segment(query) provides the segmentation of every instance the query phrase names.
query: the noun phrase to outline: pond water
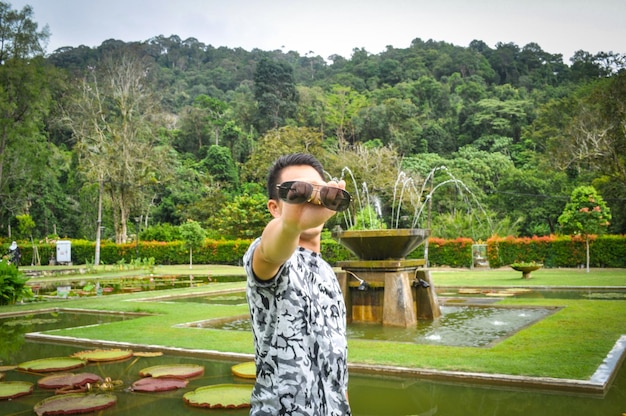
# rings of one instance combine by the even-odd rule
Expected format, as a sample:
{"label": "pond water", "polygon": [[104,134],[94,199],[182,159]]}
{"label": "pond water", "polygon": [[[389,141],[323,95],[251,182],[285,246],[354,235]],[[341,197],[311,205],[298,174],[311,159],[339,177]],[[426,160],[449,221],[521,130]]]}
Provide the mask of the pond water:
{"label": "pond water", "polygon": [[[352,323],[348,325],[347,334],[349,339],[361,339],[377,341],[388,341],[438,345],[482,347],[490,345],[547,316],[557,310],[546,308],[511,308],[480,306],[441,306],[442,317],[433,321],[419,321],[415,328],[405,328],[364,323]],[[195,327],[242,331],[251,331],[251,322],[246,316],[229,320],[219,320],[199,322],[195,322],[191,325]]]}
{"label": "pond water", "polygon": [[240,281],[243,277],[234,275],[219,276],[197,275],[142,275],[117,278],[98,278],[82,277],[78,279],[61,279],[57,281],[47,282],[33,280],[29,282],[34,294],[41,300],[48,297],[59,298],[72,298],[90,296],[99,296],[124,293],[165,290],[172,289],[195,287],[201,286],[216,282]]}
{"label": "pond water", "polygon": [[[468,382],[440,382],[409,377],[389,377],[352,372],[350,376],[349,393],[354,416],[432,416],[436,415],[455,416],[503,416],[518,415],[522,416],[621,415],[626,412],[626,372],[622,366],[605,397],[504,387],[473,385]],[[139,370],[149,366],[165,364],[200,364],[206,368],[203,375],[190,381],[186,388],[171,392],[153,393],[140,393],[123,389],[115,393],[119,401],[114,407],[97,413],[103,416],[186,415],[239,416],[248,415],[248,410],[209,410],[190,407],[181,400],[184,393],[202,386],[226,383],[251,383],[232,375],[231,368],[236,362],[212,360],[182,355],[166,354],[160,357],[135,357],[120,362],[92,364],[80,370],[123,381],[125,387],[137,380]],[[89,348],[85,347],[33,341],[24,338],[24,333],[82,325],[105,324],[117,319],[134,319],[133,315],[92,314],[55,311],[44,314],[33,314],[0,318],[0,365],[14,364],[40,358],[66,356]],[[0,415],[22,415],[33,414],[33,405],[54,393],[36,388],[34,394],[9,401],[0,401]],[[5,371],[5,381],[25,380],[35,383],[40,375],[15,371]],[[218,302],[233,300],[231,294],[225,298],[211,300]]]}
{"label": "pond water", "polygon": [[495,298],[513,296],[524,299],[570,299],[581,300],[585,299],[592,300],[626,300],[626,291],[619,288],[532,288],[510,288],[504,289],[495,287],[489,288],[482,287],[462,288],[456,288],[447,287],[443,288],[435,288],[439,297],[452,297],[462,299],[473,299],[493,296]]}
{"label": "pond water", "polygon": [[[521,416],[622,415],[626,410],[626,371],[622,369],[604,398],[589,396],[506,388],[477,386],[466,383],[448,383],[408,378],[376,376],[350,373],[349,394],[354,416],[485,416]],[[229,361],[220,361],[166,354],[160,357],[136,357],[119,362],[89,365],[81,370],[122,381],[126,387],[138,379],[138,371],[149,366],[168,364],[198,364],[206,367],[203,375],[190,381],[186,388],[170,392],[152,393],[142,393],[123,390],[115,392],[119,402],[113,407],[97,413],[102,416],[112,415],[119,416],[185,415],[238,416],[248,415],[249,410],[210,410],[190,407],[182,401],[183,394],[203,386],[226,383],[250,383],[231,374],[231,366],[237,363]],[[14,356],[16,363],[39,358],[66,356],[88,348],[48,343],[36,343],[27,341]],[[34,394],[9,401],[0,401],[0,415],[30,415],[35,404],[47,397],[52,396],[52,392],[35,388]],[[4,380],[21,380],[35,383],[40,376],[14,371],[8,371]]]}

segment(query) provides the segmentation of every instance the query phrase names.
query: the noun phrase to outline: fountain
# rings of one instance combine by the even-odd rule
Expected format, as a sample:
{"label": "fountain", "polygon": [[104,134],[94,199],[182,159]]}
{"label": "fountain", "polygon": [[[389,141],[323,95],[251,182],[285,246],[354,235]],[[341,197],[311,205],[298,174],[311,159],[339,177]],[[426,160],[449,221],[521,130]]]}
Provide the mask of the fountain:
{"label": "fountain", "polygon": [[[355,207],[361,214],[360,225],[357,218],[345,217],[349,229],[333,231],[333,237],[357,256],[359,260],[338,262],[343,272],[338,274],[347,306],[349,322],[361,322],[380,323],[387,326],[411,327],[417,324],[417,320],[432,320],[440,317],[441,313],[428,268],[428,239],[430,232],[430,209],[433,193],[442,186],[450,184],[474,196],[464,183],[453,176],[444,165],[433,169],[418,187],[414,179],[400,171],[394,183],[389,229],[378,227],[383,223],[381,204],[377,198],[371,196],[367,184],[363,183],[361,192],[350,169],[346,167],[342,172],[342,179],[347,172],[355,186]],[[413,216],[409,228],[399,228],[402,205],[406,198],[412,204]],[[405,258],[422,243],[424,244],[424,259]],[[424,207],[428,207],[428,227],[424,229],[417,226]],[[438,171],[447,174],[447,179],[435,185],[435,175]],[[368,222],[372,229],[353,229],[367,227]]]}
{"label": "fountain", "polygon": [[356,255],[359,259],[338,262],[344,273],[338,273],[348,312],[348,322],[381,323],[386,326],[412,327],[416,325],[418,319],[431,320],[439,317],[441,313],[434,288],[431,282],[429,271],[423,267],[425,263],[425,259],[405,259],[408,255],[428,238],[428,230],[420,229],[384,229],[380,230],[359,230],[335,231],[332,236]]}

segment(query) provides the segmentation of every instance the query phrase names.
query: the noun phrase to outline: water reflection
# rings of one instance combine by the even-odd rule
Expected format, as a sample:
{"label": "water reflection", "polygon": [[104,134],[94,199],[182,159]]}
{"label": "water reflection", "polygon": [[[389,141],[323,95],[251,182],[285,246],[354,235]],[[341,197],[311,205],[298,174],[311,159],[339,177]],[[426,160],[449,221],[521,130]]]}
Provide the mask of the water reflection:
{"label": "water reflection", "polygon": [[89,325],[103,324],[137,318],[138,315],[132,314],[98,313],[74,312],[63,310],[52,310],[54,311],[20,314],[0,318],[0,362],[8,363],[15,362],[17,353],[20,352],[25,342],[24,335],[30,332],[38,332]]}
{"label": "water reflection", "polygon": [[[465,383],[446,383],[413,378],[387,377],[350,373],[349,394],[354,416],[485,416],[528,416],[621,415],[626,409],[626,373],[622,368],[605,398],[554,392],[546,393],[534,390],[478,386]],[[184,404],[182,397],[185,392],[207,385],[226,383],[249,383],[233,376],[230,369],[235,362],[213,360],[168,354],[161,357],[144,357],[118,362],[89,365],[84,371],[121,380],[128,386],[137,379],[138,371],[149,366],[178,363],[203,365],[205,369],[204,376],[191,380],[187,388],[171,392],[151,393],[140,393],[124,390],[116,392],[119,401],[113,408],[103,411],[101,415],[130,416],[157,415],[184,415],[239,416],[248,415],[248,410],[212,410],[192,408]],[[85,349],[84,347],[31,342],[27,341],[15,356],[16,362],[55,356],[66,356]],[[9,401],[0,402],[0,414],[32,414],[33,405],[53,393],[35,388],[34,394]],[[4,380],[22,380],[36,383],[39,376],[15,371],[8,371]]]}
{"label": "water reflection", "polygon": [[[418,321],[417,327],[411,328],[384,326],[379,324],[357,323],[348,324],[347,334],[349,339],[359,339],[454,346],[482,347],[492,344],[514,333],[524,327],[532,324],[556,311],[556,308],[518,308],[487,306],[441,306],[442,317],[431,321]],[[240,331],[251,331],[250,321],[247,317],[216,321],[194,322],[193,327],[201,327]]]}

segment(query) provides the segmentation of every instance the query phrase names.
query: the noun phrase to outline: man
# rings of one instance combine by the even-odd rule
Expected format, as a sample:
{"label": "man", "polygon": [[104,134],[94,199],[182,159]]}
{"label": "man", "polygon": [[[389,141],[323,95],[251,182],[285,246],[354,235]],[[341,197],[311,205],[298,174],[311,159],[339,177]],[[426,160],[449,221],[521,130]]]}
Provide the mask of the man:
{"label": "man", "polygon": [[333,270],[320,256],[321,232],[326,221],[349,206],[350,196],[345,190],[345,181],[325,183],[322,165],[312,156],[307,154],[291,154],[279,158],[269,172],[268,185],[269,200],[267,206],[273,218],[267,225],[260,238],[253,242],[243,258],[247,276],[247,296],[251,315],[255,347],[256,380],[251,399],[251,416],[299,415],[340,416],[351,415],[347,394],[348,371],[347,367],[346,310],[341,291]]}
{"label": "man", "polygon": [[20,263],[21,257],[21,253],[19,247],[16,242],[17,241],[13,241],[9,248],[8,252],[9,258],[9,262],[15,266],[17,268],[18,268]]}

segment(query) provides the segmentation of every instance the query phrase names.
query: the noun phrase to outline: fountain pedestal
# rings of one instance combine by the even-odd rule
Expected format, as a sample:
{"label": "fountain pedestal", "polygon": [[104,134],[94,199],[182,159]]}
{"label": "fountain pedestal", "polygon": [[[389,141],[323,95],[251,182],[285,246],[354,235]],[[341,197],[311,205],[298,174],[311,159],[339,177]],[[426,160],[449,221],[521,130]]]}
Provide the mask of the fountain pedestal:
{"label": "fountain pedestal", "polygon": [[360,260],[338,262],[343,272],[338,274],[342,286],[348,312],[348,321],[354,322],[379,323],[386,326],[410,327],[416,325],[418,319],[431,320],[441,315],[434,288],[430,280],[430,272],[424,268],[425,259],[406,259],[404,258],[428,237],[428,230],[414,229],[397,229],[395,230],[374,230],[344,231],[333,234],[338,241],[356,254]]}

